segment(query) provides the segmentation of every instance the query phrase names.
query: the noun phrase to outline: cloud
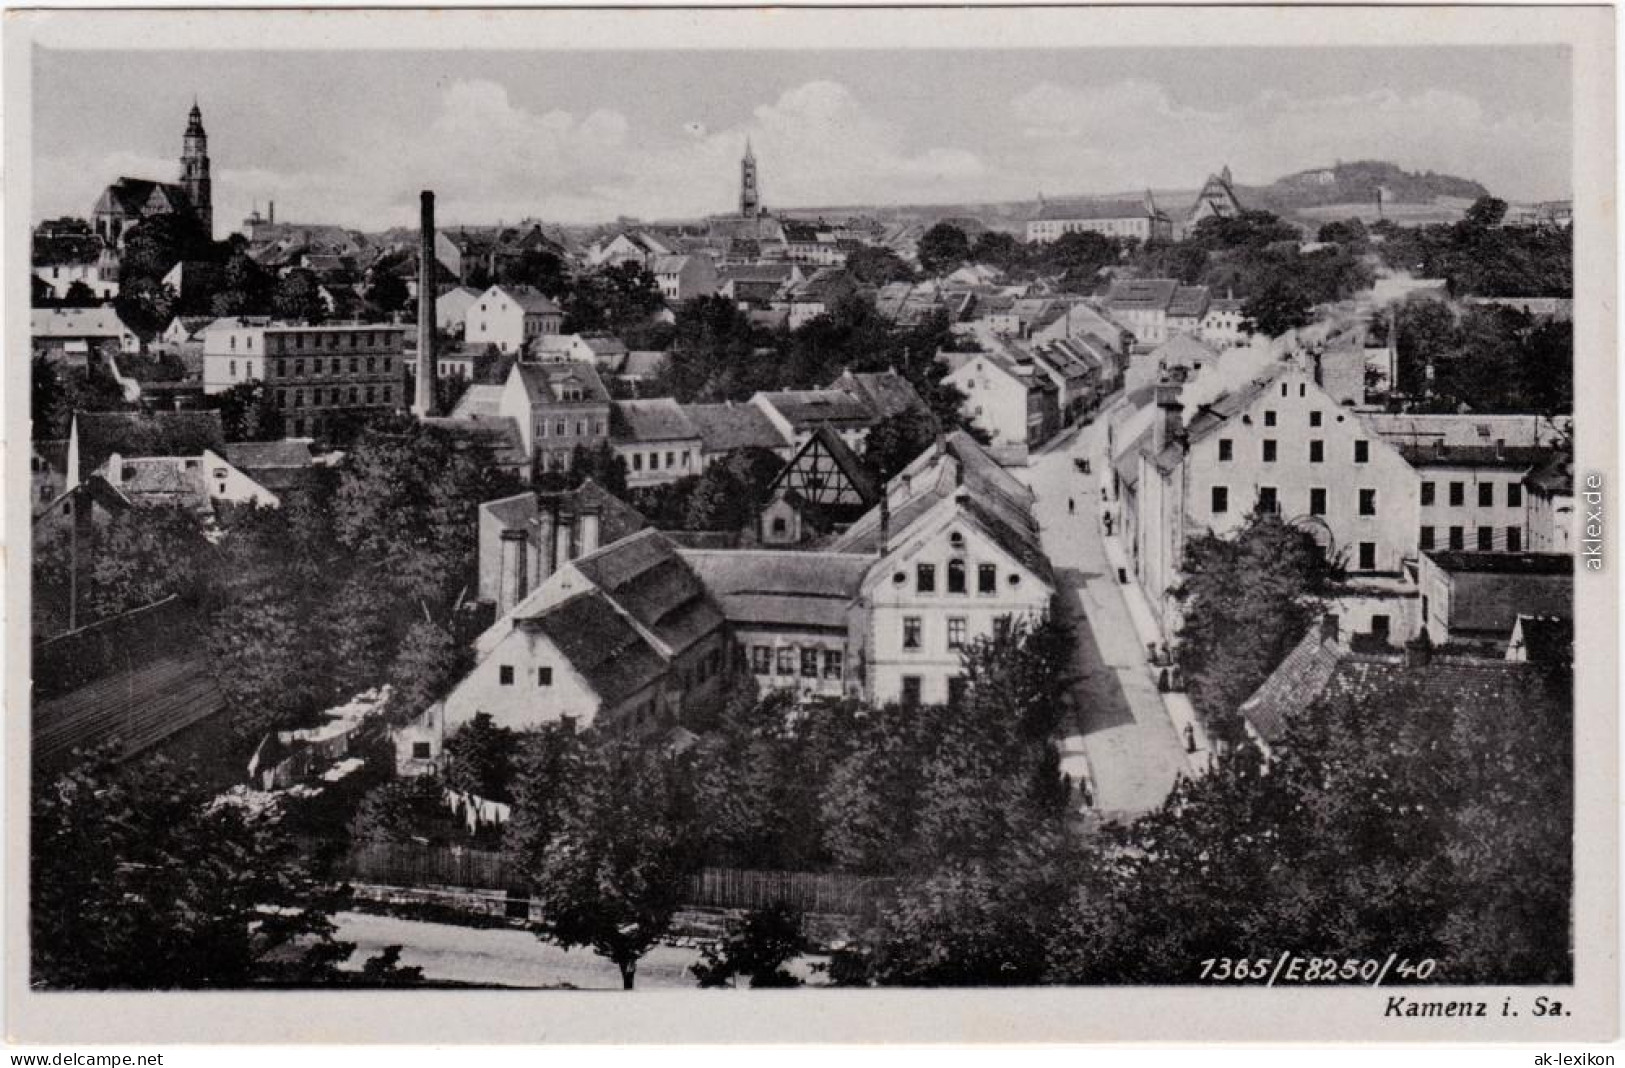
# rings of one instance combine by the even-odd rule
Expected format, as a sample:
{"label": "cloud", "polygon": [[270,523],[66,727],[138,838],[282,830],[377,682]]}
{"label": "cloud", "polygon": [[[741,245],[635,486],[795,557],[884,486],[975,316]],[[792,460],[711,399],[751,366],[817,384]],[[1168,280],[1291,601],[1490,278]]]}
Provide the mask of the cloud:
{"label": "cloud", "polygon": [[[278,217],[375,228],[415,223],[418,189],[435,189],[443,223],[512,221],[531,216],[566,222],[605,221],[620,215],[690,217],[733,209],[740,156],[748,137],[758,156],[763,199],[770,207],[1018,199],[1035,195],[1196,187],[1205,175],[1228,162],[1241,182],[1257,183],[1340,159],[1374,158],[1481,179],[1495,189],[1514,180],[1524,188],[1566,189],[1570,165],[1567,121],[1522,112],[1496,113],[1472,96],[1446,88],[1403,93],[1383,88],[1321,97],[1265,89],[1241,101],[1179,100],[1157,81],[1140,77],[1104,83],[1045,81],[1021,89],[996,116],[944,114],[924,99],[866,98],[841,81],[819,78],[790,86],[723,121],[703,108],[687,122],[654,124],[629,109],[547,107],[490,78],[465,78],[440,85],[409,129],[382,120],[310,152],[307,145],[254,144],[250,163],[216,153],[216,230],[227,234],[255,203],[277,200]],[[171,180],[177,159],[93,147],[35,160],[35,214],[87,214],[102,188],[120,174]]]}

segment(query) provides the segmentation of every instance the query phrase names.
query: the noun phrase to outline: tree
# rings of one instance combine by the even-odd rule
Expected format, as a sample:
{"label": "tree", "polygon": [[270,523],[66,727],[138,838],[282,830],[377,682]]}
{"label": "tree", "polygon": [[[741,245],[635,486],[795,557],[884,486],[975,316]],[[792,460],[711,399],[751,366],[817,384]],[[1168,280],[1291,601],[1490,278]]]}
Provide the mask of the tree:
{"label": "tree", "polygon": [[156,279],[142,276],[134,276],[122,283],[114,302],[115,311],[121,321],[146,344],[169,324],[173,317],[176,300],[175,290]]}
{"label": "tree", "polygon": [[924,272],[930,276],[940,276],[951,272],[960,266],[969,258],[971,251],[969,241],[964,231],[948,223],[936,223],[922,235],[917,244],[917,256]]}
{"label": "tree", "polygon": [[[530,841],[520,860],[545,919],[540,935],[568,949],[584,945],[618,966],[625,989],[633,989],[638,961],[667,933],[699,858],[695,847],[699,831],[690,790],[678,758],[641,748],[623,739],[605,739],[586,753],[574,791],[545,842]],[[521,805],[535,796],[521,789]]]}
{"label": "tree", "polygon": [[938,425],[929,414],[911,408],[882,419],[872,427],[865,441],[864,462],[884,482],[888,481],[934,443]]}
{"label": "tree", "polygon": [[212,803],[211,790],[159,757],[120,764],[112,751],[101,749],[58,778],[40,780],[33,794],[30,828],[30,884],[31,986],[49,989],[131,989],[232,988],[271,982],[330,982],[337,978],[335,964],[350,955],[354,945],[336,942],[329,914],[334,901],[324,898],[271,813],[255,814],[235,806]]}
{"label": "tree", "polygon": [[273,577],[252,583],[217,614],[210,629],[211,666],[228,706],[232,729],[245,738],[257,739],[267,731],[295,726],[314,712],[329,693],[323,642],[316,628],[310,627],[302,598]]}
{"label": "tree", "polygon": [[488,713],[477,713],[472,721],[462,726],[446,740],[445,749],[447,758],[446,781],[449,787],[491,800],[510,802],[513,796],[512,786],[518,743],[516,732],[508,728],[496,726]]}
{"label": "tree", "polygon": [[1041,247],[1035,256],[1045,271],[1059,274],[1065,287],[1075,292],[1091,292],[1097,285],[1100,272],[1118,260],[1119,248],[1115,241],[1096,232],[1067,232],[1053,242]]}
{"label": "tree", "polygon": [[339,542],[393,585],[400,599],[421,604],[432,615],[440,613],[474,582],[476,567],[477,509],[482,502],[512,491],[511,481],[482,462],[478,452],[456,447],[453,440],[438,430],[414,424],[398,434],[372,433],[350,452],[333,503],[333,526]]}
{"label": "tree", "polygon": [[[367,569],[359,569],[335,588],[330,583],[322,600],[322,624],[332,656],[331,684],[334,697],[343,697],[373,688],[385,680],[397,647],[397,622],[390,616],[388,593],[379,588],[386,585]],[[324,569],[332,579],[338,568]]]}
{"label": "tree", "polygon": [[389,671],[389,679],[392,689],[390,713],[392,720],[398,723],[416,716],[440,698],[472,666],[470,651],[441,626],[427,622],[415,622],[408,628]]}
{"label": "tree", "polygon": [[66,394],[66,387],[53,362],[44,355],[36,354],[31,357],[30,383],[31,387],[30,403],[31,437],[35,441],[58,438],[58,411]]}
{"label": "tree", "polygon": [[358,844],[404,844],[419,840],[439,821],[446,810],[443,794],[444,786],[438,778],[428,775],[411,775],[389,780],[368,792],[363,798],[349,824],[350,837]]}
{"label": "tree", "polygon": [[1208,533],[1187,542],[1181,583],[1172,591],[1182,607],[1176,654],[1194,705],[1213,734],[1228,741],[1239,741],[1241,731],[1235,710],[1257,689],[1319,616],[1320,601],[1332,573],[1322,550],[1307,532],[1288,525],[1272,513],[1253,513],[1241,529],[1227,538]]}
{"label": "tree", "polygon": [[194,513],[176,506],[132,509],[115,516],[95,536],[87,551],[91,561],[80,598],[91,619],[105,619],[174,595],[197,600],[209,580],[213,552]]}
{"label": "tree", "polygon": [[81,280],[75,280],[70,284],[61,300],[61,306],[68,308],[86,308],[98,306],[101,301],[91,287]]}
{"label": "tree", "polygon": [[915,271],[893,251],[882,246],[862,245],[849,253],[844,267],[852,277],[865,285],[878,286],[894,282],[904,282],[913,280]]}
{"label": "tree", "polygon": [[767,490],[783,466],[783,461],[769,450],[753,447],[733,450],[702,473],[688,498],[685,528],[691,530],[740,530],[750,527],[767,502]]}
{"label": "tree", "polygon": [[970,257],[973,262],[990,265],[1006,272],[1013,272],[1026,268],[1033,257],[1034,250],[1021,242],[1011,234],[1000,231],[988,230],[977,236],[971,247]]}
{"label": "tree", "polygon": [[1351,218],[1346,220],[1328,222],[1320,227],[1317,236],[1317,241],[1324,243],[1332,243],[1348,245],[1363,248],[1368,245],[1368,235],[1364,222],[1357,218]]}
{"label": "tree", "polygon": [[276,407],[274,395],[262,382],[257,380],[239,383],[205,399],[220,413],[223,433],[227,442],[275,440],[281,437],[283,432],[283,418],[280,410]]}
{"label": "tree", "polygon": [[289,271],[276,281],[271,295],[271,310],[276,317],[290,321],[315,325],[326,319],[327,309],[322,299],[319,282],[312,271],[301,267]]}
{"label": "tree", "polygon": [[1477,199],[1466,211],[1463,222],[1469,227],[1480,229],[1487,229],[1499,226],[1507,213],[1508,205],[1504,200],[1490,196],[1484,196]]}
{"label": "tree", "polygon": [[363,294],[364,307],[369,321],[388,321],[403,310],[411,299],[410,292],[405,282],[395,273],[385,270],[375,270]]}
{"label": "tree", "polygon": [[213,295],[212,310],[217,316],[237,316],[263,314],[270,310],[274,280],[266,271],[240,248],[230,254],[221,271],[219,290]]}
{"label": "tree", "polygon": [[1310,301],[1298,282],[1285,278],[1275,278],[1246,299],[1243,305],[1244,328],[1273,338],[1278,337],[1311,321]]}
{"label": "tree", "polygon": [[784,965],[805,951],[802,915],[791,906],[780,904],[749,911],[724,939],[702,947],[702,962],[689,968],[702,988],[732,987],[740,976],[747,977],[750,988],[785,988],[802,986],[802,981],[785,969]]}

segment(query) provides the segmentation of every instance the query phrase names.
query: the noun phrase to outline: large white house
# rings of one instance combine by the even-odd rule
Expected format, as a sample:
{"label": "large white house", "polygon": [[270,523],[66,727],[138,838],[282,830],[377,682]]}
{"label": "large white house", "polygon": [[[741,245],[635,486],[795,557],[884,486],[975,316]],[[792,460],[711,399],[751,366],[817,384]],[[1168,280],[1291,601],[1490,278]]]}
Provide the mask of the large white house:
{"label": "large white house", "polygon": [[493,285],[465,310],[465,342],[470,345],[490,344],[504,353],[520,353],[534,338],[559,332],[563,317],[562,311],[557,304],[534,287],[511,285]]}

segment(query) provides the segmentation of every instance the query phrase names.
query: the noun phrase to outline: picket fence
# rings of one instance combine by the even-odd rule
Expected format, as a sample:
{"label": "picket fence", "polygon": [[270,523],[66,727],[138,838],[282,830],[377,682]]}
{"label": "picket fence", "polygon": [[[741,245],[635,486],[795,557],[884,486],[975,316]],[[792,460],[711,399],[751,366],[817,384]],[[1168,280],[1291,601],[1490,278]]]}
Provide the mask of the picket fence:
{"label": "picket fence", "polygon": [[[784,903],[806,913],[856,916],[865,914],[896,892],[896,880],[839,873],[796,872],[706,867],[691,877],[684,904],[690,907],[746,910]],[[400,887],[450,887],[487,890],[518,891],[523,883],[501,852],[406,843],[380,843],[356,846],[335,860],[332,875],[353,881]]]}

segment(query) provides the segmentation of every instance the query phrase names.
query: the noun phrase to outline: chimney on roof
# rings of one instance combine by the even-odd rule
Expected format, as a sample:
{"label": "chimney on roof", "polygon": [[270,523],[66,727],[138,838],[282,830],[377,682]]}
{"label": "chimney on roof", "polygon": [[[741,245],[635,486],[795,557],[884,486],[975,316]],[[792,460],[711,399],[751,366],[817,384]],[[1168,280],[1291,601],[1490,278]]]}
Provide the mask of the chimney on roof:
{"label": "chimney on roof", "polygon": [[573,511],[561,504],[556,517],[555,534],[554,568],[559,568],[580,554],[574,552],[575,516]]}
{"label": "chimney on roof", "polygon": [[537,532],[536,536],[538,572],[537,585],[547,580],[557,569],[556,545],[554,503],[538,496]]}
{"label": "chimney on roof", "polygon": [[425,189],[420,195],[419,277],[418,282],[417,377],[413,413],[420,418],[435,415],[435,381],[437,366],[435,355],[435,313],[434,192]]}
{"label": "chimney on roof", "polygon": [[888,552],[891,519],[889,503],[889,493],[883,486],[880,507],[880,519],[878,555],[883,558]]}
{"label": "chimney on roof", "polygon": [[1160,453],[1165,447],[1178,441],[1183,437],[1183,405],[1181,401],[1182,386],[1177,382],[1164,379],[1154,387],[1154,402],[1158,410],[1158,416],[1154,422],[1153,439],[1154,452]]}
{"label": "chimney on roof", "polygon": [[597,505],[584,506],[578,517],[577,541],[580,555],[584,556],[596,551],[599,544],[600,530],[600,514]]}
{"label": "chimney on roof", "polygon": [[527,593],[526,531],[517,527],[501,530],[500,537],[500,582],[497,609],[498,616],[506,615]]}

